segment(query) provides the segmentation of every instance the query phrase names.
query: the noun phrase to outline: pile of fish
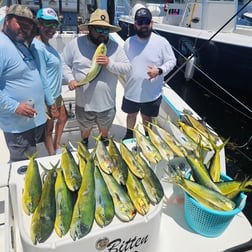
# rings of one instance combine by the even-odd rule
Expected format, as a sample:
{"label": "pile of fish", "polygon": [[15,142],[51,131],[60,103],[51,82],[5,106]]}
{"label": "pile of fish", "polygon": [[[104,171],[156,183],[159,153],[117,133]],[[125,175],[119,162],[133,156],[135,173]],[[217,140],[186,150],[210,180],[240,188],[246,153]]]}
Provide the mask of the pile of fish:
{"label": "pile of fish", "polygon": [[[91,152],[80,142],[78,143],[77,152],[72,154],[65,144],[62,148],[61,160],[47,168],[39,164],[46,175],[43,183],[36,158],[37,152],[31,157],[25,176],[22,198],[23,211],[28,215],[32,215],[30,229],[31,239],[34,244],[45,242],[54,230],[60,238],[69,233],[74,241],[85,236],[91,231],[94,221],[102,228],[110,224],[115,217],[124,222],[132,221],[137,213],[144,216],[149,212],[150,206],[159,204],[164,196],[164,192],[161,183],[152,168],[161,161],[166,162],[168,169],[168,182],[176,184],[205,206],[215,209],[226,211],[236,208],[234,197],[241,192],[251,191],[252,180],[247,179],[242,182],[234,181],[222,181],[220,171],[220,152],[227,142],[217,145],[220,139],[217,135],[189,114],[184,114],[183,119],[176,123],[166,120],[169,127],[168,131],[155,123],[151,123],[145,127],[148,137],[141,132],[138,124],[134,129],[136,148],[129,149],[129,145],[122,142],[116,143],[111,136],[108,147],[101,141],[100,136],[96,137],[96,146]],[[174,165],[176,159],[183,159],[190,168],[193,181],[185,176],[180,165]],[[205,152],[214,151],[213,157],[206,165],[203,161]]]}
{"label": "pile of fish", "polygon": [[162,185],[149,164],[139,152],[134,154],[123,142],[117,143],[111,137],[107,148],[101,140],[99,135],[96,139],[96,146],[91,152],[79,141],[76,153],[71,152],[66,145],[62,146],[62,153],[60,158],[56,164],[49,163],[51,167],[46,167],[42,163],[38,163],[36,158],[37,152],[29,158],[29,162],[24,179],[24,186],[22,196],[22,206],[24,211],[27,215],[31,215],[30,233],[31,239],[34,244],[45,242],[51,235],[54,229],[59,238],[69,233],[73,240],[79,239],[85,236],[91,231],[94,221],[102,228],[110,224],[115,216],[120,220],[124,222],[128,222],[133,220],[137,213],[144,216],[149,212],[151,205],[155,206],[160,203],[164,195]]}
{"label": "pile of fish", "polygon": [[[175,162],[169,162],[168,167],[166,181],[167,181],[176,185],[183,189],[184,191],[201,204],[208,208],[221,211],[230,211],[237,207],[237,196],[242,192],[252,192],[252,179],[246,178],[242,181],[230,180],[226,177],[221,175],[220,151],[222,150],[227,143],[229,139],[217,146],[217,142],[220,142],[220,138],[207,127],[201,123],[189,114],[185,114],[183,117],[184,122],[182,121],[178,122],[179,127],[185,134],[182,141],[186,141],[187,146],[183,145],[187,150],[183,150],[185,160],[190,168],[189,172],[191,176],[181,171],[181,167]],[[205,151],[213,151],[214,153],[209,162],[204,163],[204,155]],[[198,145],[195,146],[188,142],[188,138]],[[191,154],[187,153],[190,147],[192,151]],[[170,125],[173,129],[173,131],[177,130],[174,126]]]}

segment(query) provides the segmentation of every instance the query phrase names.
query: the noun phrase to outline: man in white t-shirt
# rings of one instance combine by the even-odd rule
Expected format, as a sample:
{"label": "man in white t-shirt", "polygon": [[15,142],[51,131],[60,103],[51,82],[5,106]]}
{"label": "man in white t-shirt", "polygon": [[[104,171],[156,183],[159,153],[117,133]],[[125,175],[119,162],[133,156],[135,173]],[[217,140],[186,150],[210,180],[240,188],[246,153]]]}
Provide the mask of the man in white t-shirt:
{"label": "man in white t-shirt", "polygon": [[131,71],[127,74],[124,95],[122,103],[122,109],[127,115],[127,131],[124,139],[132,138],[134,134],[132,130],[135,126],[137,114],[140,111],[142,117],[143,125],[147,125],[152,119],[158,115],[162,97],[162,91],[164,76],[172,70],[176,64],[176,58],[169,42],[164,38],[152,32],[153,21],[151,12],[146,8],[141,8],[136,11],[134,27],[137,35],[132,36],[125,41],[124,50],[132,65]]}

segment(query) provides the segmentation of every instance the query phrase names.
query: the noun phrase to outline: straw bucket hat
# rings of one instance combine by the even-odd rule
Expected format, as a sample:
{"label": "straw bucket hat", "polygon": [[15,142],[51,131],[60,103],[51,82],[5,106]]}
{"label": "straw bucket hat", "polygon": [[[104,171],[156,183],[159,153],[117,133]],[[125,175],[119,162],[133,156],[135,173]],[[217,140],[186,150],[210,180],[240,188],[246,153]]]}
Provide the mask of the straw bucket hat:
{"label": "straw bucket hat", "polygon": [[88,31],[88,26],[103,26],[109,28],[109,32],[111,33],[120,31],[121,29],[120,27],[111,25],[109,22],[109,16],[106,10],[98,9],[97,9],[91,14],[89,23],[87,23],[79,25],[79,29],[84,31]]}

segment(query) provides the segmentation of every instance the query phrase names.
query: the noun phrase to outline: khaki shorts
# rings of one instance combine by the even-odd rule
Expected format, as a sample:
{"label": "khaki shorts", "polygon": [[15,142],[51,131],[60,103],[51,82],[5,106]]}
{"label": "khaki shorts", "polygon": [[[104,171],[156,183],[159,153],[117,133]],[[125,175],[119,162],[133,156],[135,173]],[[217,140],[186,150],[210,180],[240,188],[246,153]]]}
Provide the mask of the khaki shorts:
{"label": "khaki shorts", "polygon": [[75,108],[76,118],[79,125],[80,129],[84,131],[85,130],[91,129],[93,127],[97,125],[102,128],[110,129],[110,128],[112,125],[114,118],[115,118],[116,110],[115,108],[110,109],[102,112],[84,111],[84,108],[76,106]]}

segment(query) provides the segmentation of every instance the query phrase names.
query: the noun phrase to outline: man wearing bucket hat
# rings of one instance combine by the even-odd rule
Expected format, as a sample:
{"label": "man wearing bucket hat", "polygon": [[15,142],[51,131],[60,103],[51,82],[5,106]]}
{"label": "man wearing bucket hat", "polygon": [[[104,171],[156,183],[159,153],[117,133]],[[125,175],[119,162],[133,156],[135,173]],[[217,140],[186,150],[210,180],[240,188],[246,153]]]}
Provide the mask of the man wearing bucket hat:
{"label": "man wearing bucket hat", "polygon": [[122,103],[122,109],[127,115],[126,124],[127,122],[127,131],[124,139],[133,138],[133,129],[135,125],[138,112],[140,111],[142,117],[143,125],[147,126],[148,122],[151,122],[153,117],[158,115],[162,97],[162,91],[164,76],[172,70],[176,64],[176,59],[173,51],[168,41],[164,38],[152,32],[153,21],[151,12],[146,8],[139,8],[136,12],[134,26],[136,34],[125,41],[124,49],[132,65],[131,72],[126,77],[125,91]]}
{"label": "man wearing bucket hat", "polygon": [[[55,34],[60,23],[57,15],[55,11],[51,8],[42,8],[37,11],[36,17],[38,21],[38,34],[34,39],[32,43],[35,47],[37,51],[40,61],[39,68],[43,82],[50,87],[51,92],[49,98],[47,95],[46,99],[47,111],[48,117],[46,125],[46,132],[45,145],[49,155],[59,154],[61,152],[60,143],[61,138],[63,131],[65,125],[67,120],[67,114],[63,99],[61,94],[62,90],[62,63],[61,58],[59,54],[49,43],[50,39],[52,39]],[[55,125],[55,129],[54,140],[52,134]],[[56,123],[54,125],[54,119],[57,119]]]}
{"label": "man wearing bucket hat", "polygon": [[45,88],[42,83],[40,74],[37,68],[37,62],[34,56],[35,50],[30,44],[35,33],[36,25],[31,10],[25,6],[16,4],[10,6],[7,13],[4,21],[3,32],[0,33],[0,123],[0,127],[3,131],[10,154],[10,161],[15,161],[27,159],[26,155],[32,155],[36,150],[36,143],[44,141],[45,125],[46,121],[44,103],[44,92]]}
{"label": "man wearing bucket hat", "polygon": [[[99,133],[100,133],[105,144],[108,143],[107,139],[109,130],[115,117],[116,110],[115,106],[116,90],[119,75],[124,74],[130,71],[131,65],[122,48],[114,41],[109,37],[109,33],[120,31],[120,28],[112,25],[109,22],[109,17],[106,10],[98,9],[91,14],[90,21],[89,23],[80,25],[80,30],[88,31],[88,35],[79,37],[69,42],[63,50],[63,72],[64,78],[68,81],[70,90],[76,89],[76,116],[81,132],[81,136],[85,145],[88,146],[88,138],[94,125],[98,125]],[[100,55],[96,58],[96,62],[102,65],[102,69],[98,76],[87,85],[75,88],[78,82],[85,78],[91,67],[92,59],[98,45],[102,42],[106,44],[107,50],[107,55],[105,56]]]}

